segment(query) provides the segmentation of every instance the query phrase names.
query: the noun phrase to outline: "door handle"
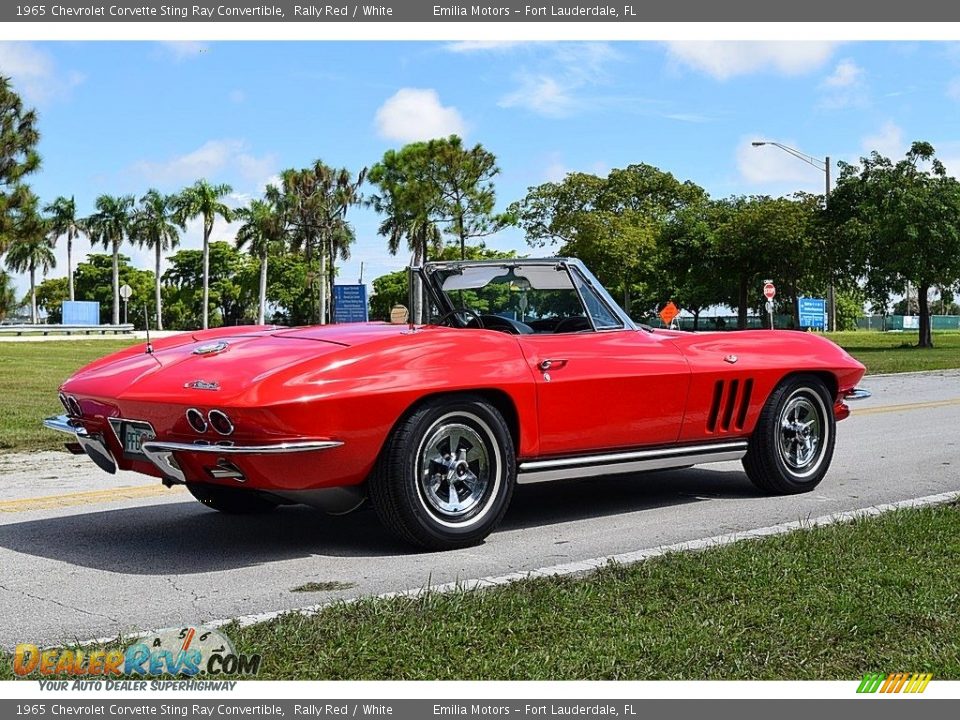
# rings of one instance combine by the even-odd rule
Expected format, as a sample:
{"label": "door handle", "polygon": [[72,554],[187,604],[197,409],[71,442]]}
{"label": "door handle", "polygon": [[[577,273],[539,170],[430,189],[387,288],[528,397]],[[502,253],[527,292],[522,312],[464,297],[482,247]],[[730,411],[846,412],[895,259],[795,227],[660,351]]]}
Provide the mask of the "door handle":
{"label": "door handle", "polygon": [[569,362],[565,359],[544,359],[539,362],[538,366],[540,370],[545,372],[551,370],[559,369],[565,366]]}

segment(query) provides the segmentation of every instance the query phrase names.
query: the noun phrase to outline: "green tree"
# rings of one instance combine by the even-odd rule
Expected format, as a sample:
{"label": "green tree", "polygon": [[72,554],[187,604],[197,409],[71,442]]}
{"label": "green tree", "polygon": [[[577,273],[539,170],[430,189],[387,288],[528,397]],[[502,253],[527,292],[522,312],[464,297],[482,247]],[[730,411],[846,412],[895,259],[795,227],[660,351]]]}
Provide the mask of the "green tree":
{"label": "green tree", "polygon": [[[207,313],[213,326],[244,324],[254,317],[255,297],[255,285],[244,281],[253,262],[228,242],[218,241],[209,244],[207,269],[210,285],[206,294],[201,288],[204,253],[200,250],[181,250],[168,258],[170,267],[163,275],[165,297],[163,302],[167,307],[168,326],[175,329],[183,329],[195,327],[202,317],[204,296],[210,306]],[[220,311],[211,316],[210,308]]]}
{"label": "green tree", "polygon": [[426,259],[429,248],[439,246],[439,230],[445,232],[459,245],[461,258],[465,258],[469,240],[489,235],[504,227],[507,217],[494,214],[495,194],[493,179],[500,172],[494,155],[478,144],[467,149],[460,138],[454,135],[447,138],[409,144],[398,150],[389,150],[371,171],[371,182],[377,186],[379,192],[369,199],[369,204],[385,217],[378,232],[387,239],[392,254],[396,253],[401,239],[405,238],[416,260]]}
{"label": "green tree", "polygon": [[[320,291],[315,317],[317,322],[324,323],[328,321],[328,286],[331,292],[335,280],[337,259],[349,259],[351,244],[355,241],[354,231],[346,219],[349,208],[361,202],[359,190],[366,176],[366,169],[361,170],[355,178],[347,168],[333,169],[317,159],[311,167],[299,170],[289,169],[280,174],[282,187],[268,194],[268,199],[272,200],[281,208],[289,230],[290,247],[294,252],[303,253],[309,268],[307,278],[312,298]],[[315,274],[313,267],[315,259],[319,261],[319,275]]]}
{"label": "green tree", "polygon": [[136,328],[145,328],[147,315],[145,313],[147,301],[153,290],[155,279],[151,271],[141,270],[130,265],[130,258],[120,253],[114,260],[112,255],[90,253],[84,262],[78,263],[75,272],[76,295],[85,300],[98,302],[100,306],[100,323],[107,323],[111,321],[111,306],[113,295],[111,283],[115,267],[119,285],[128,284],[132,290],[132,295],[128,305],[127,321],[134,324]]}
{"label": "green tree", "polygon": [[291,253],[278,253],[271,256],[268,269],[267,300],[274,311],[270,321],[274,323],[295,326],[308,324],[314,321],[315,315],[314,299],[308,283],[309,266],[303,256]]}
{"label": "green tree", "polygon": [[41,160],[35,148],[39,140],[36,113],[32,110],[25,110],[20,97],[12,88],[9,77],[0,76],[0,255],[13,240],[13,226],[17,213],[31,202],[32,193],[23,181],[25,177],[39,168]]}
{"label": "green tree", "polygon": [[862,158],[859,165],[840,163],[841,172],[827,212],[829,223],[850,249],[852,263],[866,279],[867,291],[871,298],[896,291],[903,292],[908,283],[917,288],[920,327],[918,337],[918,347],[933,347],[928,296],[931,288],[937,286],[953,286],[960,277],[960,182],[949,176],[930,143],[918,141],[912,144],[904,159],[895,163],[876,152]]}
{"label": "green tree", "polygon": [[44,274],[56,264],[53,248],[53,243],[48,233],[48,227],[39,214],[37,197],[30,192],[16,210],[16,218],[12,225],[12,241],[8,247],[6,255],[6,266],[14,272],[28,272],[30,281],[31,322],[35,324],[39,322],[36,291],[36,270],[41,270]]}
{"label": "green tree", "polygon": [[0,320],[4,320],[12,314],[18,309],[19,305],[17,301],[12,277],[0,268]]}
{"label": "green tree", "polygon": [[165,195],[154,189],[150,189],[140,199],[140,204],[131,217],[130,240],[155,251],[155,309],[157,330],[163,330],[162,316],[161,277],[161,266],[164,253],[176,247],[179,243],[179,232],[184,226],[178,222],[176,215],[177,196]]}
{"label": "green tree", "polygon": [[233,210],[222,202],[222,198],[232,192],[232,187],[227,184],[211,184],[205,179],[200,179],[192,186],[183,190],[176,200],[176,219],[182,227],[188,220],[198,217],[203,218],[203,248],[202,252],[203,266],[202,285],[203,289],[202,314],[202,328],[207,330],[209,322],[208,314],[210,286],[210,239],[215,220],[218,216],[228,223],[233,220]]}
{"label": "green tree", "polygon": [[36,293],[38,308],[46,314],[49,323],[61,323],[63,318],[62,309],[63,302],[69,299],[68,279],[63,277],[45,279],[38,285]]}
{"label": "green tree", "polygon": [[493,179],[500,171],[494,154],[477,144],[471,148],[464,147],[462,140],[456,134],[444,139],[433,139],[427,142],[422,157],[426,164],[426,178],[433,187],[437,201],[436,209],[438,222],[445,226],[445,231],[459,243],[461,259],[465,259],[467,243],[471,239],[487,236],[500,229],[504,223],[503,219],[494,215],[495,193]]}
{"label": "green tree", "polygon": [[711,223],[711,202],[706,197],[700,202],[694,202],[679,210],[667,226],[658,245],[656,287],[658,300],[673,299],[681,308],[693,314],[693,331],[699,330],[700,315],[706,308],[719,304],[725,296],[724,278],[719,271],[719,260],[714,229]]}
{"label": "green tree", "polygon": [[671,174],[646,164],[636,164],[623,169],[614,169],[605,179],[586,173],[569,173],[563,181],[530,188],[524,199],[511,205],[507,214],[524,230],[528,244],[536,248],[560,242],[559,254],[581,258],[606,286],[619,289],[625,311],[632,312],[632,296],[638,291],[648,299],[657,283],[659,247],[678,213],[690,203],[702,203],[706,197],[705,191],[692,182],[680,182]]}
{"label": "green tree", "polygon": [[115,196],[105,194],[99,196],[95,201],[96,212],[85,220],[83,224],[92,242],[102,244],[105,249],[111,250],[113,266],[112,271],[112,324],[119,324],[120,320],[120,249],[124,240],[129,234],[131,215],[134,199],[133,195]]}
{"label": "green tree", "polygon": [[[238,250],[248,246],[259,261],[258,307],[257,324],[264,324],[267,298],[268,270],[268,260],[271,250],[282,250],[287,236],[285,221],[275,202],[268,199],[260,200],[254,199],[249,206],[238,211],[238,215],[245,221],[238,231],[235,240]],[[277,188],[270,186],[267,193],[268,197],[277,197]]]}
{"label": "green tree", "polygon": [[67,271],[69,300],[73,301],[75,297],[73,275],[72,252],[73,241],[83,232],[82,221],[77,217],[75,200],[72,195],[69,199],[61,195],[51,203],[44,207],[43,211],[47,216],[48,227],[55,243],[62,235],[67,237]]}

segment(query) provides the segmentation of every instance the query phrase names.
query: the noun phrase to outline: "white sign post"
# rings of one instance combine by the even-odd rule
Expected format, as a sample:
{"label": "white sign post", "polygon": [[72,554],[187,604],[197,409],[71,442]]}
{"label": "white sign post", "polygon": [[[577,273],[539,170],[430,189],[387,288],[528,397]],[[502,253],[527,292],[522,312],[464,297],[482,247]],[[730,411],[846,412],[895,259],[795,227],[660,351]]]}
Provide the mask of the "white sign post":
{"label": "white sign post", "polygon": [[767,300],[765,307],[770,317],[770,329],[774,329],[774,307],[773,300],[776,295],[776,288],[772,280],[764,280],[763,293]]}
{"label": "white sign post", "polygon": [[119,292],[120,296],[123,300],[124,304],[124,324],[126,324],[128,320],[127,321],[128,312],[127,314],[128,301],[133,293],[132,288],[128,284],[124,284],[119,288]]}

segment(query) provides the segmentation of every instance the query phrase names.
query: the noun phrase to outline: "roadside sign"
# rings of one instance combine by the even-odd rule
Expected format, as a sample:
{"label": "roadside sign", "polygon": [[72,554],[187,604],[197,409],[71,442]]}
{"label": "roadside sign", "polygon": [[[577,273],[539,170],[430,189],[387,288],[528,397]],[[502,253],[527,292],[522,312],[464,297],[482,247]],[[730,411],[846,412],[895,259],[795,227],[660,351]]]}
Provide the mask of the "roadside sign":
{"label": "roadside sign", "polygon": [[660,310],[659,315],[660,318],[664,324],[669,327],[675,318],[679,315],[680,311],[676,304],[669,300],[666,305]]}
{"label": "roadside sign", "polygon": [[771,313],[773,312],[774,306],[773,302],[769,300],[765,303],[765,308],[766,312]]}
{"label": "roadside sign", "polygon": [[776,288],[772,281],[765,281],[763,288],[763,293],[768,301],[772,301],[776,295]]}
{"label": "roadside sign", "polygon": [[798,302],[799,325],[803,328],[811,328],[823,330],[826,326],[826,301],[822,298],[815,298],[799,297]]}
{"label": "roadside sign", "polygon": [[366,291],[366,286],[362,284],[343,284],[334,286],[334,323],[368,322],[368,309]]}
{"label": "roadside sign", "polygon": [[119,294],[121,298],[125,301],[129,300],[133,293],[132,288],[127,284],[123,284],[119,289]]}

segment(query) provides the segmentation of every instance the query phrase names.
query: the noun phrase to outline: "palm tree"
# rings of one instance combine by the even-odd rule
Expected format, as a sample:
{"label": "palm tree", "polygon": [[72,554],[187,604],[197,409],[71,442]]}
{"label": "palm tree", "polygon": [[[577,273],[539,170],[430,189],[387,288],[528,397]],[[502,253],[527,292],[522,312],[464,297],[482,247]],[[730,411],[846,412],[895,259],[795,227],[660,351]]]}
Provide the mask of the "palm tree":
{"label": "palm tree", "polygon": [[149,189],[140,200],[140,206],[133,215],[130,231],[131,241],[155,250],[155,292],[156,326],[158,331],[162,329],[161,266],[163,253],[179,245],[179,230],[183,228],[175,220],[176,196],[163,194],[155,189]]}
{"label": "palm tree", "polygon": [[184,190],[176,200],[178,222],[183,226],[188,220],[198,217],[203,217],[203,298],[202,321],[203,329],[208,329],[209,299],[209,242],[215,218],[219,215],[226,223],[233,220],[233,210],[221,202],[221,198],[232,192],[232,186],[225,184],[212,185],[205,179],[200,179],[192,186]]}
{"label": "palm tree", "polygon": [[37,211],[37,199],[31,193],[20,209],[13,233],[13,240],[6,252],[6,266],[14,272],[29,272],[31,300],[31,320],[34,325],[39,321],[37,309],[36,292],[36,270],[41,269],[44,274],[56,264],[53,248],[53,243],[48,234],[49,229]]}
{"label": "palm tree", "polygon": [[333,291],[336,275],[336,259],[347,260],[350,256],[350,246],[355,240],[354,231],[346,220],[348,208],[361,202],[359,190],[365,179],[367,168],[362,168],[355,180],[346,168],[335,170],[328,167],[318,160],[314,165],[314,174],[318,178],[324,204],[327,208],[326,219],[326,226],[323,230],[326,237],[326,246],[323,250],[326,257],[329,258],[327,282],[331,300],[329,312],[329,318],[332,323],[334,315],[334,295]]}
{"label": "palm tree", "polygon": [[8,315],[15,311],[18,306],[11,276],[3,270],[0,270],[0,320],[4,320]]}
{"label": "palm tree", "polygon": [[265,320],[268,256],[272,247],[280,246],[286,236],[285,222],[276,202],[270,199],[277,199],[279,191],[272,185],[267,187],[266,200],[253,200],[249,207],[238,211],[238,215],[245,221],[236,234],[236,247],[241,250],[246,244],[250,246],[251,252],[260,258],[258,324],[263,325]]}
{"label": "palm tree", "polygon": [[[283,206],[292,230],[291,239],[292,250],[303,251],[309,266],[315,251],[321,262],[320,274],[321,278],[319,318],[320,323],[327,322],[327,284],[332,289],[336,273],[336,258],[349,258],[349,247],[355,237],[352,229],[346,221],[347,210],[361,201],[359,190],[366,176],[366,169],[360,170],[355,179],[347,168],[334,169],[317,160],[312,167],[297,171],[292,169],[282,172]],[[311,299],[313,294],[311,278]]]}
{"label": "palm tree", "polygon": [[75,300],[74,287],[74,281],[72,269],[72,243],[83,231],[81,220],[76,215],[76,205],[74,197],[67,198],[63,196],[59,196],[51,203],[44,207],[43,212],[48,214],[48,223],[51,234],[55,242],[60,237],[66,235],[67,239],[67,271],[69,294],[69,301]]}
{"label": "palm tree", "polygon": [[83,222],[92,242],[99,243],[112,251],[112,270],[113,302],[112,323],[117,326],[120,321],[119,270],[119,251],[125,237],[129,235],[131,213],[134,203],[134,195],[114,196],[104,194],[98,197],[95,204],[97,211]]}

